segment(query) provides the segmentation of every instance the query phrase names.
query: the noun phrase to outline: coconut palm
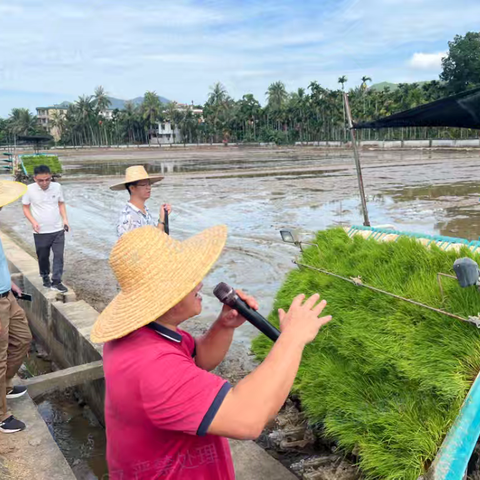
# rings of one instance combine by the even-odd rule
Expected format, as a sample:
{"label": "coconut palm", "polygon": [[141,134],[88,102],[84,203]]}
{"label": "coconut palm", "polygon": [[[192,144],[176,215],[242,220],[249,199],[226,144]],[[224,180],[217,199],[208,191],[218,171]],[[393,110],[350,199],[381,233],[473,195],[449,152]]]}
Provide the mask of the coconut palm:
{"label": "coconut palm", "polygon": [[222,83],[218,82],[211,87],[210,86],[210,91],[207,102],[208,103],[215,106],[219,106],[223,104],[229,98],[228,93],[225,87]]}
{"label": "coconut palm", "polygon": [[[343,97],[342,95],[343,114],[343,120],[344,136],[344,140],[346,140],[346,130],[345,126],[346,122],[345,113],[345,102]],[[344,75],[338,78],[338,84],[339,82],[342,86],[342,91],[344,91],[344,88],[345,84],[348,80],[348,78]]]}
{"label": "coconut palm", "polygon": [[13,108],[9,117],[9,121],[11,128],[12,132],[16,135],[27,135],[36,133],[37,125],[37,119],[28,109],[22,108]]}
{"label": "coconut palm", "polygon": [[[144,99],[141,108],[143,118],[149,126],[148,130],[149,136],[153,135],[153,134],[157,129],[158,122],[160,119],[161,112],[163,111],[162,104],[159,97],[155,91],[147,91],[144,96]],[[157,139],[158,142],[158,136]]]}
{"label": "coconut palm", "polygon": [[361,87],[363,99],[363,113],[365,117],[366,108],[366,104],[365,100],[366,96],[365,94],[367,90],[367,82],[371,82],[372,81],[371,77],[365,76],[364,75],[361,79],[362,83],[361,82]]}
{"label": "coconut palm", "polygon": [[244,130],[244,138],[249,135],[248,130],[253,126],[253,140],[256,141],[256,124],[260,115],[261,109],[260,103],[256,100],[253,94],[245,94],[242,98],[238,103],[238,116]]}
{"label": "coconut palm", "polygon": [[288,97],[288,95],[284,82],[278,81],[271,84],[268,88],[266,93],[268,105],[272,110],[279,110],[282,108]]}
{"label": "coconut palm", "polygon": [[87,144],[88,143],[89,137],[88,133],[90,133],[90,143],[93,144],[95,143],[95,136],[93,130],[93,125],[95,122],[95,115],[94,110],[95,106],[95,102],[93,97],[88,95],[82,95],[76,102],[77,114],[80,125],[83,130],[84,138]]}
{"label": "coconut palm", "polygon": [[55,133],[54,138],[58,139],[61,138],[65,127],[65,115],[59,110],[55,110],[52,115],[49,121],[50,126],[52,131],[56,132]]}
{"label": "coconut palm", "polygon": [[94,92],[94,97],[95,105],[96,109],[97,123],[101,131],[102,129],[104,134],[105,140],[105,144],[108,144],[106,125],[106,113],[111,103],[110,99],[109,99],[105,90],[102,86],[97,86]]}
{"label": "coconut palm", "polygon": [[222,137],[225,125],[224,126],[225,121],[228,116],[228,111],[231,107],[233,102],[223,84],[222,85],[219,81],[210,88],[210,92],[205,106],[204,113],[206,121],[208,125],[211,136],[211,141],[217,141]]}
{"label": "coconut palm", "polygon": [[371,82],[372,81],[371,77],[365,76],[364,75],[361,79],[362,83],[361,84],[361,88],[362,90],[366,90],[367,88],[367,82]]}

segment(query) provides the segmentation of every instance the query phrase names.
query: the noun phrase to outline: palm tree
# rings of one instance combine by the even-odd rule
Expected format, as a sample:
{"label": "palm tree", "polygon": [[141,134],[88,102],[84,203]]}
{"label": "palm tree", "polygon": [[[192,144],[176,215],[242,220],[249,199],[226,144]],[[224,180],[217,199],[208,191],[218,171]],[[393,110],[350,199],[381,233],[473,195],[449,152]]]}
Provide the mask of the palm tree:
{"label": "palm tree", "polygon": [[261,108],[260,104],[255,98],[253,94],[245,94],[242,98],[238,103],[239,108],[238,113],[241,122],[244,127],[244,141],[245,139],[246,133],[249,128],[249,126],[253,125],[253,138],[255,142],[256,136],[256,126],[257,120],[260,114]]}
{"label": "palm tree", "polygon": [[97,117],[98,119],[98,124],[105,133],[105,143],[108,144],[107,134],[105,127],[105,114],[111,104],[111,102],[107,95],[107,94],[102,86],[97,86],[94,92],[94,97]]}
{"label": "palm tree", "polygon": [[26,135],[31,134],[36,132],[37,126],[37,119],[28,109],[22,108],[13,108],[9,117],[9,122],[11,126],[12,133],[16,135]]}
{"label": "palm tree", "polygon": [[95,120],[94,109],[94,100],[92,96],[82,95],[84,96],[80,96],[76,103],[78,119],[79,123],[83,130],[84,135],[84,139],[88,142],[88,131],[90,131],[91,137],[91,144],[94,144],[95,138],[92,126]]}
{"label": "palm tree", "polygon": [[223,104],[229,97],[226,89],[222,83],[217,82],[210,88],[210,92],[208,98],[207,103],[214,106],[219,106]]}
{"label": "palm tree", "polygon": [[365,116],[366,107],[365,102],[365,95],[367,88],[367,82],[372,82],[372,81],[371,77],[365,76],[364,75],[361,79],[362,83],[361,82],[361,87],[363,99],[363,108],[364,118]]}
{"label": "palm tree", "polygon": [[273,110],[279,110],[282,108],[288,97],[288,95],[284,82],[278,81],[271,84],[268,88],[266,94],[269,107]]}
{"label": "palm tree", "polygon": [[[160,119],[160,115],[162,111],[162,105],[159,97],[155,91],[151,92],[147,91],[144,96],[143,102],[141,106],[142,114],[143,118],[148,122],[149,128],[149,135],[151,135],[156,131],[155,125],[158,121]],[[158,135],[157,140],[158,142]]]}
{"label": "palm tree", "polygon": [[371,82],[372,81],[371,77],[365,76],[364,75],[361,79],[362,82],[361,85],[362,90],[366,90],[367,88],[367,82]]}
{"label": "palm tree", "polygon": [[123,125],[125,133],[128,137],[128,142],[136,143],[136,137],[135,133],[138,121],[139,116],[137,107],[131,102],[126,102],[123,110],[120,116],[120,120]]}
{"label": "palm tree", "polygon": [[271,84],[268,88],[266,93],[268,105],[268,110],[270,111],[277,123],[277,130],[281,130],[281,125],[283,118],[283,112],[285,104],[288,98],[288,94],[284,83],[280,81],[278,81]]}
{"label": "palm tree", "polygon": [[173,143],[175,143],[176,137],[175,131],[178,125],[181,121],[183,117],[183,113],[179,110],[177,102],[168,102],[165,112],[165,119],[170,123],[172,134]]}
{"label": "palm tree", "polygon": [[[343,118],[344,138],[344,142],[346,139],[346,130],[345,126],[346,122],[345,113],[345,101],[343,96],[342,95],[343,114]],[[339,82],[342,86],[342,91],[344,91],[344,86],[348,79],[344,74],[343,76],[342,76],[338,78],[338,84]]]}
{"label": "palm tree", "polygon": [[54,132],[53,136],[56,140],[61,139],[65,126],[65,115],[59,110],[55,110],[52,115],[49,122],[51,128],[51,132]]}

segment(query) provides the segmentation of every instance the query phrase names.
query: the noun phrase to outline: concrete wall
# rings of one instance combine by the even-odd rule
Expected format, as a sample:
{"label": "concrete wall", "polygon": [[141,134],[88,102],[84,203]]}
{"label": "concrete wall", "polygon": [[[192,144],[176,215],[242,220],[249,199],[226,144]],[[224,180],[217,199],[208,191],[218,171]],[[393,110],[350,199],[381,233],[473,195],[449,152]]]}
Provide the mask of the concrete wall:
{"label": "concrete wall", "polygon": [[[93,344],[89,338],[91,329],[99,313],[84,301],[77,301],[73,292],[64,295],[44,288],[39,274],[37,261],[18,246],[9,236],[0,231],[0,236],[10,269],[14,277],[26,292],[32,295],[32,302],[21,302],[22,306],[26,311],[33,334],[45,347],[50,352],[55,363],[64,368],[80,365],[102,359],[102,346]],[[103,423],[104,415],[103,411],[104,397],[104,379],[84,384],[79,389],[99,420]]]}
{"label": "concrete wall", "polygon": [[[472,139],[468,140],[419,140],[377,141],[360,141],[359,143],[360,147],[371,148],[437,148],[441,147],[446,148],[480,148],[480,139]],[[296,142],[294,146],[314,146],[337,147],[342,147],[347,148],[351,146],[351,142],[330,142],[321,141],[317,142]]]}

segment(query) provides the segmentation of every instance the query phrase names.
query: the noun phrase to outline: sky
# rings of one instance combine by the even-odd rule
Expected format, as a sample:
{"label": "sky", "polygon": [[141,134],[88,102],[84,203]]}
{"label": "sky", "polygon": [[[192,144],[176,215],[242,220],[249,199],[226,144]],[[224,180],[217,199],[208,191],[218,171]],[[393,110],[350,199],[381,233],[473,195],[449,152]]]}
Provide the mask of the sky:
{"label": "sky", "polygon": [[110,96],[130,100],[151,90],[171,100],[186,103],[204,104],[212,84],[221,81],[235,99],[252,92],[263,105],[268,85],[281,79],[289,91],[308,86],[314,80],[329,88],[338,88],[338,76],[348,76],[347,88],[358,85],[362,76],[367,75],[376,83],[386,81],[397,83],[437,79],[441,71],[441,59],[455,35],[479,30],[480,2],[476,0],[170,0],[0,0],[0,116],[6,117],[14,106],[34,109],[67,100],[73,101],[83,94],[92,94],[96,86],[102,85]]}

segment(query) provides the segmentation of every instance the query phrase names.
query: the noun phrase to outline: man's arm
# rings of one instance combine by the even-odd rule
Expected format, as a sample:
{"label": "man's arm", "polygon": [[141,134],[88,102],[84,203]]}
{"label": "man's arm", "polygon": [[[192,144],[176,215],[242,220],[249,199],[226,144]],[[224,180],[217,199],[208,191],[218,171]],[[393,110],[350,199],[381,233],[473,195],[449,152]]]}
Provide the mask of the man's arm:
{"label": "man's arm", "polygon": [[288,396],[297,372],[305,345],[313,340],[321,326],[332,320],[330,316],[318,318],[326,305],[325,301],[318,302],[320,295],[316,294],[303,303],[304,296],[300,295],[295,298],[287,314],[281,309],[279,313],[282,333],[267,357],[262,364],[227,393],[207,431],[210,434],[241,439],[254,439],[258,437],[269,420],[276,415]]}
{"label": "man's arm", "polygon": [[233,338],[234,328],[225,327],[217,320],[203,336],[195,339],[195,348],[196,352],[195,359],[197,366],[205,370],[210,371],[217,367],[224,358],[231,344]]}
{"label": "man's arm", "polygon": [[[235,328],[241,326],[246,320],[227,305],[224,305],[219,316],[207,332],[201,337],[195,339],[196,350],[195,361],[198,366],[203,369],[209,371],[217,367],[224,358],[231,344]],[[252,308],[258,310],[258,304],[254,298],[245,294],[240,290],[236,290],[237,294]]]}
{"label": "man's arm", "polygon": [[69,226],[66,210],[66,207],[65,202],[58,202],[60,214],[62,218],[64,226],[70,227]]}
{"label": "man's arm", "polygon": [[33,228],[33,230],[37,233],[39,233],[40,227],[38,223],[36,221],[31,213],[30,206],[30,204],[23,204],[23,211],[24,215],[31,224]]}

